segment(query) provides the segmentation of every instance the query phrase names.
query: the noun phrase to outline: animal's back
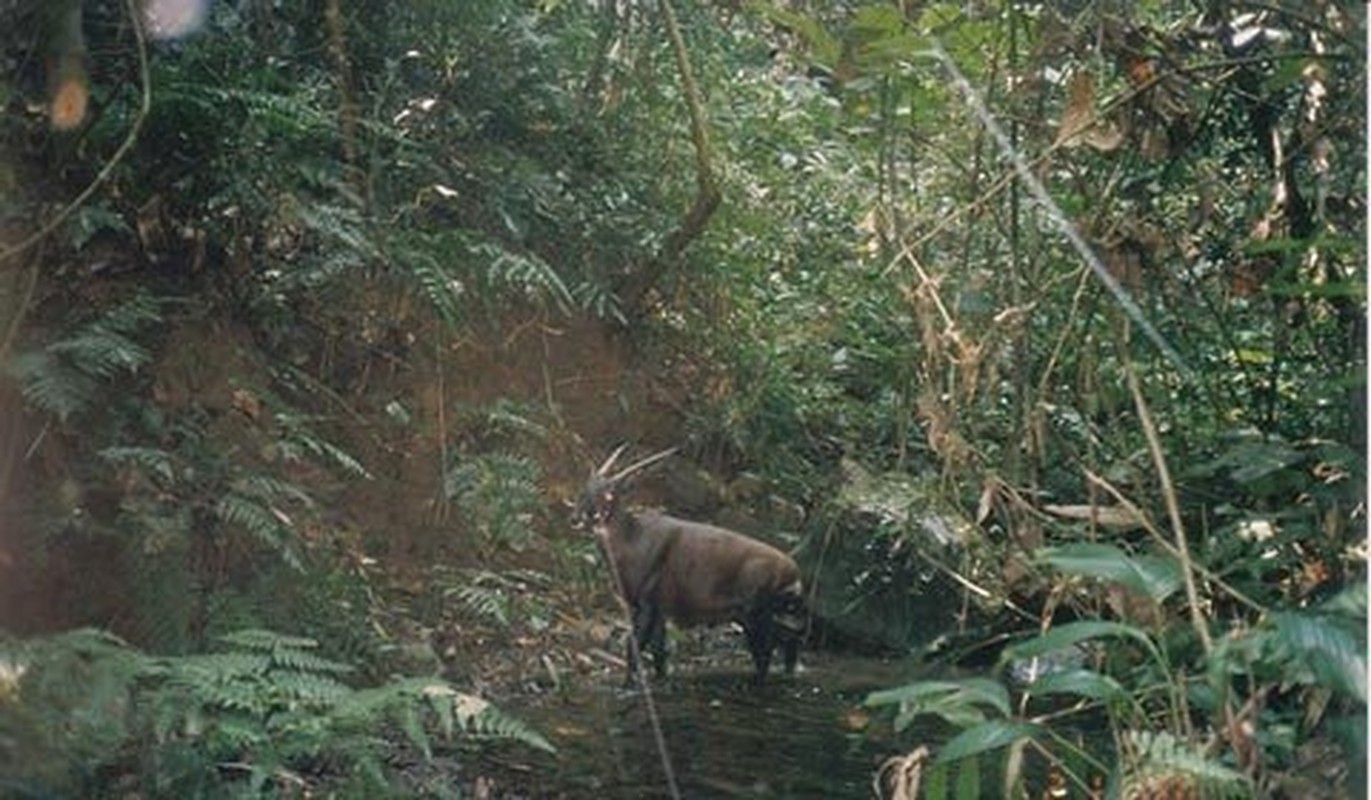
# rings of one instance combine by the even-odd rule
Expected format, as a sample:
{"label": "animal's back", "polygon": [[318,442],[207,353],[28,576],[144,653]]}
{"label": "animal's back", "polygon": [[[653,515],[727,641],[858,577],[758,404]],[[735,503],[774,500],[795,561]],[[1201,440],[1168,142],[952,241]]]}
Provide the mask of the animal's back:
{"label": "animal's back", "polygon": [[640,512],[639,519],[645,528],[665,536],[674,534],[671,557],[674,567],[663,574],[660,598],[666,615],[680,625],[689,626],[742,620],[753,602],[792,588],[799,592],[800,573],[796,564],[787,554],[764,542],[712,525],[683,520],[657,512]]}

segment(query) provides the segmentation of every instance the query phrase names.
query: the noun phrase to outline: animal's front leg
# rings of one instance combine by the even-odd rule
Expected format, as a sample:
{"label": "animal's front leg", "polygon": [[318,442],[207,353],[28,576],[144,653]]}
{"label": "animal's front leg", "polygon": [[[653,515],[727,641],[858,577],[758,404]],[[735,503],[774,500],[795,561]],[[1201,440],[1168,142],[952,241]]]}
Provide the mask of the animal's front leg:
{"label": "animal's front leg", "polygon": [[640,631],[641,621],[644,617],[646,612],[640,604],[633,604],[631,611],[631,625],[628,640],[626,644],[626,653],[627,671],[625,685],[632,687],[640,670],[641,654],[643,640]]}
{"label": "animal's front leg", "polygon": [[665,626],[665,616],[659,607],[656,607],[651,617],[647,638],[649,650],[653,653],[654,663],[654,673],[658,679],[664,678],[666,673],[667,658]]}
{"label": "animal's front leg", "polygon": [[798,650],[800,642],[800,636],[792,631],[787,631],[781,646],[783,654],[785,671],[787,675],[793,675],[795,671],[798,658]]}
{"label": "animal's front leg", "polygon": [[755,668],[753,685],[765,684],[774,643],[775,627],[769,607],[761,606],[749,612],[744,622],[745,635]]}
{"label": "animal's front leg", "polygon": [[666,665],[665,630],[665,619],[659,604],[652,602],[644,602],[639,606],[634,618],[633,635],[640,652],[652,653],[654,672],[658,678],[664,677]]}
{"label": "animal's front leg", "polygon": [[632,617],[632,629],[629,644],[629,668],[628,683],[631,684],[638,673],[643,652],[649,652],[653,655],[655,675],[662,677],[665,672],[665,644],[664,621],[659,604],[648,602],[642,602],[634,605]]}

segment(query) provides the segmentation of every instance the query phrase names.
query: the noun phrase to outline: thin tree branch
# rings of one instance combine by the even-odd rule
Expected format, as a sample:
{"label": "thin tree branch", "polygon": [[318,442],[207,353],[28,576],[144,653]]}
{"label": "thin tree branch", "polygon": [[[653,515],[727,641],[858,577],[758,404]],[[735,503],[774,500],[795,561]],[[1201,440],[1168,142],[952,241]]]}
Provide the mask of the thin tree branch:
{"label": "thin tree branch", "polygon": [[1154,421],[1142,393],[1132,361],[1125,358],[1124,367],[1128,383],[1157,474],[1175,540],[1175,546],[1180,562],[1192,623],[1207,655],[1213,651],[1213,642],[1205,615],[1201,607],[1195,574],[1194,563],[1189,552],[1188,541],[1175,490]]}
{"label": "thin tree branch", "polygon": [[139,110],[126,137],[110,159],[81,193],[37,231],[16,245],[0,253],[0,267],[48,236],[91,197],[110,177],[114,169],[127,155],[132,148],[150,111],[151,101],[150,75],[145,34],[137,6],[137,0],[126,0],[126,6],[136,39],[140,73],[141,94]]}
{"label": "thin tree branch", "polygon": [[661,7],[667,31],[680,75],[690,117],[692,139],[695,147],[697,191],[692,206],[679,227],[668,236],[663,247],[663,256],[668,260],[676,258],[690,242],[702,233],[721,200],[721,196],[712,169],[708,125],[699,89],[694,77],[683,38],[670,0],[661,0]]}

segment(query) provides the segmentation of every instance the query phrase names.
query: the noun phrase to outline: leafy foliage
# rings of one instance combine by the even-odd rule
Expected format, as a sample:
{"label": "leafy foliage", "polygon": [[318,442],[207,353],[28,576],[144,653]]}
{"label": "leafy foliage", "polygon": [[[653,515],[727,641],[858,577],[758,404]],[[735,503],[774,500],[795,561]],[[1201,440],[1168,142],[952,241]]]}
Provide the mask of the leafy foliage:
{"label": "leafy foliage", "polygon": [[299,779],[294,772],[302,765],[328,763],[354,790],[386,790],[389,785],[386,751],[376,735],[378,726],[395,726],[424,757],[432,757],[434,738],[506,739],[549,751],[552,747],[543,736],[485,701],[432,679],[398,679],[380,686],[355,689],[344,682],[353,667],[319,656],[316,640],[248,628],[223,637],[224,651],[178,657],[150,657],[99,631],[80,631],[4,649],[8,680],[1,713],[6,760],[16,768],[7,774],[8,789],[38,792],[74,787],[94,777],[94,769],[118,763],[132,747],[145,790],[161,795],[269,794]]}
{"label": "leafy foliage", "polygon": [[496,453],[459,459],[448,472],[445,487],[448,497],[455,501],[465,520],[487,545],[502,545],[522,549],[534,540],[532,524],[541,503],[540,470],[537,463],[527,458]]}
{"label": "leafy foliage", "polygon": [[1204,797],[1227,798],[1244,798],[1252,796],[1252,789],[1245,776],[1208,758],[1193,745],[1167,732],[1155,734],[1147,731],[1132,731],[1125,746],[1131,750],[1134,765],[1122,780],[1124,797],[1146,797],[1168,791],[1183,791]]}
{"label": "leafy foliage", "polygon": [[160,301],[146,295],[139,295],[109,309],[68,335],[38,350],[18,355],[7,367],[18,382],[26,400],[37,408],[56,415],[63,420],[92,407],[102,397],[101,392],[107,382],[119,375],[136,371],[151,359],[151,353],[135,337],[162,321]]}
{"label": "leafy foliage", "polygon": [[0,694],[0,762],[7,765],[0,783],[7,793],[37,795],[54,792],[79,793],[94,780],[95,767],[113,761],[134,733],[137,724],[132,720],[131,692],[135,681],[149,668],[149,660],[113,635],[92,629],[81,629],[52,637],[0,642],[0,672],[4,689]]}
{"label": "leafy foliage", "polygon": [[451,574],[441,570],[435,577],[435,583],[441,590],[443,599],[453,599],[465,614],[477,620],[494,623],[497,628],[507,629],[517,621],[527,621],[536,626],[545,626],[547,613],[539,599],[542,590],[552,583],[548,575],[528,569],[516,569],[499,572],[484,570],[466,570]]}
{"label": "leafy foliage", "polygon": [[[1264,696],[1280,687],[1317,686],[1332,688],[1353,703],[1352,718],[1360,717],[1365,708],[1365,588],[1359,588],[1318,612],[1284,612],[1256,631],[1233,631],[1208,655],[1201,654],[1188,670],[1211,676],[1188,700],[1175,695],[1174,670],[1163,644],[1138,627],[1107,621],[1085,621],[1057,625],[1044,633],[1006,649],[1001,662],[1008,676],[1005,684],[980,678],[951,681],[930,680],[869,694],[865,705],[876,708],[895,706],[895,730],[909,730],[920,715],[935,715],[961,730],[939,750],[938,761],[950,763],[1030,741],[1062,762],[1085,759],[1093,771],[1105,771],[1104,766],[1053,731],[1047,721],[1063,697],[1099,707],[1120,735],[1108,774],[1111,785],[1122,787],[1120,796],[1152,796],[1161,791],[1197,792],[1202,796],[1250,797],[1254,790],[1249,776],[1207,753],[1181,729],[1157,728],[1157,720],[1177,719],[1183,703],[1211,710],[1216,696],[1243,691],[1230,678],[1241,674],[1261,683],[1247,691]],[[1024,660],[1057,654],[1101,638],[1117,638],[1140,645],[1148,659],[1142,663],[1116,655],[1101,669],[1046,664],[1035,670],[1015,670]],[[1087,575],[1099,572],[1100,551],[1093,551],[1089,560],[1063,562],[1080,564]],[[1022,703],[1011,704],[1010,688],[1014,682],[1024,682]],[[1280,725],[1285,712],[1271,708],[1261,724]],[[1112,570],[1130,562],[1120,553]],[[1284,759],[1293,756],[1273,748],[1272,754]],[[1043,715],[1031,712],[1046,700]],[[1072,776],[1085,789],[1084,776]]]}
{"label": "leafy foliage", "polygon": [[[1239,766],[1263,792],[1299,763],[1299,747],[1342,726],[1365,739],[1365,604],[1343,591],[1365,581],[1364,8],[1347,3],[1132,4],[689,4],[682,9],[724,200],[702,234],[679,256],[661,251],[696,189],[683,90],[653,16],[636,4],[489,2],[349,5],[343,19],[327,19],[320,4],[209,4],[204,31],[149,53],[150,107],[141,104],[142,47],[120,4],[84,4],[98,111],[84,129],[53,137],[38,114],[44,46],[32,2],[0,10],[17,76],[0,78],[0,202],[6,219],[41,245],[0,250],[1,418],[41,425],[0,429],[0,501],[17,501],[22,537],[0,539],[0,567],[32,584],[114,586],[71,598],[61,613],[73,621],[120,619],[137,641],[183,655],[240,626],[319,631],[329,653],[375,629],[377,554],[426,552],[412,537],[452,521],[477,543],[435,593],[497,627],[535,616],[519,605],[525,580],[492,559],[534,559],[566,466],[590,431],[680,439],[686,453],[726,473],[754,472],[803,514],[801,555],[823,589],[814,605],[905,651],[957,622],[960,630],[1031,629],[1007,651],[1004,680],[944,681],[876,696],[910,737],[923,713],[962,728],[929,777],[963,797],[980,794],[980,767],[1043,749],[1131,787],[1176,779],[1222,795]],[[210,702],[165,730],[191,784],[206,752],[197,725],[218,718],[217,759],[257,748],[277,761],[250,774],[262,786],[332,734],[333,677],[310,645],[240,641],[185,673],[180,688]],[[508,363],[454,381],[446,364],[467,352],[495,353],[532,329],[549,341],[578,330],[592,346],[565,381],[543,376],[490,390]],[[1062,744],[1055,704],[1075,700],[1105,716],[1116,734],[1105,768]],[[411,744],[425,748],[416,719],[451,719],[414,687],[390,697]],[[1143,320],[1182,358],[1169,358],[1136,333]],[[1098,263],[1091,265],[1061,235],[1064,222]],[[394,496],[395,516],[365,507]],[[440,510],[417,525],[409,507]]]}

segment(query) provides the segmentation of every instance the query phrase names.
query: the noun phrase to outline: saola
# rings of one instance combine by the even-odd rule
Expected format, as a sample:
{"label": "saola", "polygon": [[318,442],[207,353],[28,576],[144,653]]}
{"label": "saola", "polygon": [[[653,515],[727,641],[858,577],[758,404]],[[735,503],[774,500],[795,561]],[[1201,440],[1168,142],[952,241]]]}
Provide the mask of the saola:
{"label": "saola", "polygon": [[755,669],[754,683],[765,682],[774,648],[779,642],[788,674],[794,671],[798,652],[803,596],[800,570],[792,558],[773,546],[720,527],[681,519],[653,511],[629,511],[620,506],[620,492],[629,477],[674,453],[675,448],[647,457],[610,476],[609,471],[625,448],[621,446],[590,476],[573,513],[573,525],[593,530],[612,570],[619,592],[631,611],[633,636],[628,649],[629,682],[637,672],[640,649],[653,653],[655,673],[661,678],[666,668],[665,619],[684,627],[736,621],[742,625]]}

